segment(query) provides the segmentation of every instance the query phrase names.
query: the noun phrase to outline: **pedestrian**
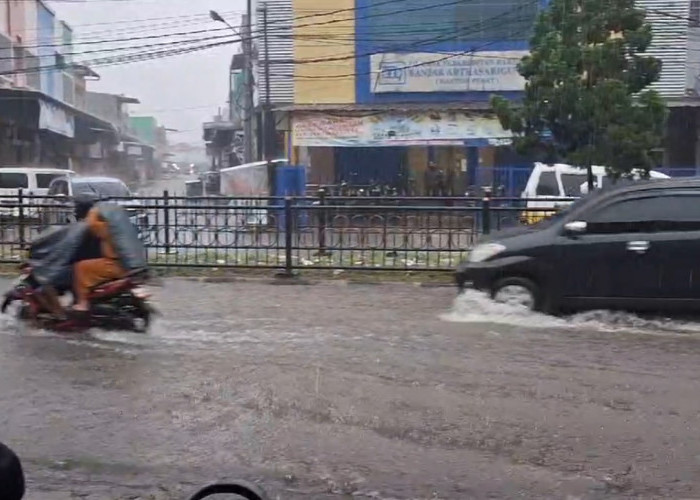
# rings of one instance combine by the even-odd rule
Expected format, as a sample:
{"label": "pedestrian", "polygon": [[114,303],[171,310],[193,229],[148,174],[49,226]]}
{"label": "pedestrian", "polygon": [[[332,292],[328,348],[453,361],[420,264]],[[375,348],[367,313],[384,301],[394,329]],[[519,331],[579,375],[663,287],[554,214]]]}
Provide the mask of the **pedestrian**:
{"label": "pedestrian", "polygon": [[25,480],[23,471],[20,460],[14,452],[4,444],[0,443],[0,499],[5,500],[20,500],[24,497],[25,491]]}
{"label": "pedestrian", "polygon": [[425,173],[425,188],[427,196],[439,196],[440,173],[434,161],[430,161],[427,169]]}

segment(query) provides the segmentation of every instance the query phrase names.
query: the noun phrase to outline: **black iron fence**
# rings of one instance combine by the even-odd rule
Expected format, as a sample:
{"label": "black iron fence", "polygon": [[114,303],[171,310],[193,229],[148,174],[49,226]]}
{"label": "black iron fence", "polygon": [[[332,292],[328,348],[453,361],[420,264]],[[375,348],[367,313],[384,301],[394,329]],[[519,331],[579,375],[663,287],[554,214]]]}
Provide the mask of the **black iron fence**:
{"label": "black iron fence", "polygon": [[[154,266],[267,268],[280,269],[290,273],[299,269],[416,270],[450,271],[461,261],[479,236],[492,231],[534,221],[552,213],[552,208],[527,209],[526,200],[478,198],[329,197],[322,193],[316,197],[260,198],[202,197],[172,197],[165,191],[162,196],[111,200],[124,205],[129,212],[149,253],[149,260]],[[13,197],[0,197],[0,263],[19,262],[23,257],[23,251],[40,232],[73,221],[73,208],[65,197],[38,197],[20,195]]]}

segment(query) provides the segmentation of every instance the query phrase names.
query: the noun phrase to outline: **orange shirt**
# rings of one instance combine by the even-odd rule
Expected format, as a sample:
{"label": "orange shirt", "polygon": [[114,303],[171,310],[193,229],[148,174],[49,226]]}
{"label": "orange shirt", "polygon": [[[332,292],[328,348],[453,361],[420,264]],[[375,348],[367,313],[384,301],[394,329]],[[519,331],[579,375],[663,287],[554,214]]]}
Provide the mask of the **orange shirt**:
{"label": "orange shirt", "polygon": [[103,257],[116,260],[118,257],[111,242],[111,235],[110,235],[107,222],[103,220],[100,216],[99,210],[94,206],[89,212],[86,218],[86,222],[89,229],[96,237],[100,239],[101,245],[101,250]]}

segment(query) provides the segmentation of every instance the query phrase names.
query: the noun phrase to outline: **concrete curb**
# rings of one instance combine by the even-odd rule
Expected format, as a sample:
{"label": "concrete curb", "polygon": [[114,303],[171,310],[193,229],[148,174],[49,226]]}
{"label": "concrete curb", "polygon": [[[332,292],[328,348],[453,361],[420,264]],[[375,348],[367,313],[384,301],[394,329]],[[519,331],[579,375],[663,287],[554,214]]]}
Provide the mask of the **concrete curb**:
{"label": "concrete curb", "polygon": [[[424,288],[452,288],[456,285],[449,282],[433,282],[405,281],[361,279],[335,279],[329,278],[309,279],[298,275],[290,277],[285,276],[190,276],[155,276],[151,281],[151,285],[157,287],[165,286],[167,281],[174,280],[213,284],[259,283],[275,286],[315,286],[319,285],[352,286],[410,286]],[[9,272],[0,272],[0,278],[15,278],[17,274]]]}
{"label": "concrete curb", "polygon": [[229,277],[225,276],[215,277],[175,277],[161,278],[162,282],[173,280],[212,284],[224,284],[247,283],[266,284],[274,286],[407,286],[430,289],[433,288],[454,288],[455,284],[449,283],[427,282],[410,282],[375,280],[351,280],[329,279],[319,279],[311,280],[298,277],[290,278],[248,277]]}

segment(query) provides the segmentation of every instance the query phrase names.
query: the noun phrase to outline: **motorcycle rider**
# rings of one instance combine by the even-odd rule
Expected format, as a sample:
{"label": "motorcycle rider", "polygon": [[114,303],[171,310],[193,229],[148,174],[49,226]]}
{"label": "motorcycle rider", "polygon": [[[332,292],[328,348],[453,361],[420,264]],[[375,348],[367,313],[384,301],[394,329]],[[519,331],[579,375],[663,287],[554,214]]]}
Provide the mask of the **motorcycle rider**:
{"label": "motorcycle rider", "polygon": [[[39,290],[37,295],[42,302],[45,308],[59,318],[64,318],[65,314],[62,306],[60,302],[59,297],[68,291],[72,291],[75,301],[77,296],[73,286],[74,278],[73,266],[68,266],[63,273],[62,276],[58,277],[54,285],[45,285]],[[83,193],[75,196],[74,201],[74,215],[77,223],[85,220],[90,210],[100,199],[98,195],[91,193]],[[101,255],[99,242],[90,233],[85,239],[74,257],[73,262],[95,258]]]}
{"label": "motorcycle rider", "polygon": [[[88,212],[85,220],[89,232],[100,241],[101,257],[78,261],[74,266],[74,289],[77,301],[72,310],[80,315],[87,313],[90,309],[89,298],[90,290],[101,283],[126,277],[130,269],[126,268],[124,262],[125,255],[120,255],[117,249],[115,228],[107,217],[107,212],[111,212],[112,220],[122,218],[133,228],[123,208],[116,205],[100,203],[92,207]],[[122,251],[124,242],[128,245],[135,243],[140,244],[139,237],[135,234],[126,234],[126,240],[122,239]]]}

